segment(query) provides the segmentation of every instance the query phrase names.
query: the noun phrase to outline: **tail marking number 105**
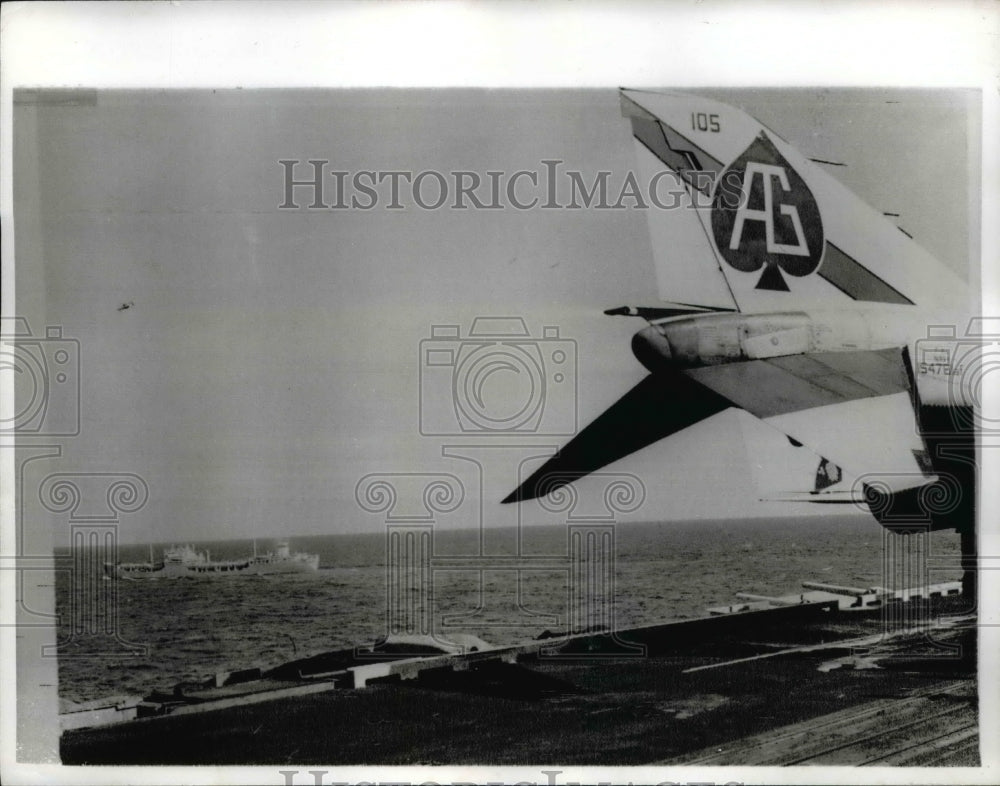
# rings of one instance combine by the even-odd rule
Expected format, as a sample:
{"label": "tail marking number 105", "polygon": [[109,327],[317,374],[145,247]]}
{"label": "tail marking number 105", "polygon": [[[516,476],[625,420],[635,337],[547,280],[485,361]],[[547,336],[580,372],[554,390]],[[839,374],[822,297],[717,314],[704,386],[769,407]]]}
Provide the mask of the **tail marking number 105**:
{"label": "tail marking number 105", "polygon": [[691,113],[691,130],[706,131],[717,133],[722,129],[719,121],[719,115],[714,113],[710,114],[700,112],[696,113]]}

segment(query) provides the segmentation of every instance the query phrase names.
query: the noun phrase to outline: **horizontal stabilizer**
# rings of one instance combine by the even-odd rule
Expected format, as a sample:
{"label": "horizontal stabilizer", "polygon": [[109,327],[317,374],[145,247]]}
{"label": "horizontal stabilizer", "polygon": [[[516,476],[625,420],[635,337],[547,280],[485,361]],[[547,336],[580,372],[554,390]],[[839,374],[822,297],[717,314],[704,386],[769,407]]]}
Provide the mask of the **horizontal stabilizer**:
{"label": "horizontal stabilizer", "polygon": [[887,350],[788,354],[777,357],[689,369],[686,373],[703,385],[726,397],[739,407],[762,419],[864,398],[885,396],[909,391],[909,383],[900,348],[891,348]]}
{"label": "horizontal stabilizer", "polygon": [[863,490],[859,491],[850,489],[840,491],[819,493],[811,492],[789,492],[782,495],[763,496],[760,501],[775,502],[789,502],[817,504],[830,504],[853,505],[861,509],[861,505],[869,502],[864,496]]}
{"label": "horizontal stabilizer", "polygon": [[692,306],[685,304],[672,304],[661,307],[623,306],[604,310],[604,314],[614,316],[636,316],[651,321],[679,316],[722,311],[731,311],[731,309],[707,308]]}
{"label": "horizontal stabilizer", "polygon": [[583,430],[503,501],[509,503],[542,497],[611,463],[703,420],[732,406],[728,400],[681,374],[649,375]]}
{"label": "horizontal stabilizer", "polygon": [[[893,348],[884,350],[830,353],[810,353],[691,369],[686,374],[810,450],[854,478],[879,479],[883,486],[896,491],[921,486],[936,479],[916,422],[902,350]],[[829,494],[840,489],[827,484],[820,490]]]}

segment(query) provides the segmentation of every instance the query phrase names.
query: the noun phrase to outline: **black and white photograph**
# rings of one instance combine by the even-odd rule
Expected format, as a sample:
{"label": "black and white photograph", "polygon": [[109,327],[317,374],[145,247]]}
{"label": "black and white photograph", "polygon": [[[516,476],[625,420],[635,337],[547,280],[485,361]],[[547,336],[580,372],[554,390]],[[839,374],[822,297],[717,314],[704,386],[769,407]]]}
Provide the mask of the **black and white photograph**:
{"label": "black and white photograph", "polygon": [[[648,69],[605,59],[599,80],[569,75],[571,59],[534,80],[492,78],[476,58],[473,73],[448,80],[419,57],[440,35],[395,50],[393,77],[355,78],[363,66],[261,80],[219,71],[189,79],[211,33],[174,36],[254,12],[275,20],[271,4],[108,4],[123,28],[83,46],[101,9],[40,4],[52,35],[80,60],[110,61],[142,7],[172,31],[150,60],[170,67],[136,79],[67,78],[61,65],[24,65],[26,48],[8,47],[4,93],[3,524],[4,780],[141,783],[828,782],[990,783],[996,776],[996,541],[990,460],[997,441],[991,379],[1000,333],[989,253],[995,254],[997,76],[939,78],[821,77],[742,74],[736,56],[692,76],[676,51]],[[449,4],[293,4],[307,26],[394,31],[458,8],[471,31],[461,51],[501,35],[507,9],[460,6]],[[655,8],[652,21],[725,27],[700,33],[709,48],[735,34],[760,35],[763,16],[728,17],[728,6],[677,3]],[[227,59],[223,39],[252,62],[265,25],[219,34],[210,62]],[[974,2],[937,18],[942,41],[983,9]],[[41,30],[17,2],[4,9],[5,29]],[[904,4],[894,18],[928,34],[934,18]],[[524,29],[571,28],[570,4],[537,5],[560,21]],[[588,47],[558,38],[553,46],[587,62]],[[592,4],[578,18],[599,29],[605,5]],[[273,52],[303,53],[273,30]],[[632,7],[604,32],[644,17]]]}

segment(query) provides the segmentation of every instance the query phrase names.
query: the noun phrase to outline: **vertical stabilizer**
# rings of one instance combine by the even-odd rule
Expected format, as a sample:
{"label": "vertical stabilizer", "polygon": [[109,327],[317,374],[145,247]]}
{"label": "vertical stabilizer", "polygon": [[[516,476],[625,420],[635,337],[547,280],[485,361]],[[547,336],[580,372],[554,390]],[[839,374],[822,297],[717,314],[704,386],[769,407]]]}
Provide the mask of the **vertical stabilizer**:
{"label": "vertical stabilizer", "polygon": [[[745,113],[720,102],[682,94],[622,90],[622,111],[631,121],[640,171],[646,183],[656,182],[657,203],[647,210],[661,299],[672,301],[754,312],[874,304],[912,305],[962,309],[969,298],[964,282],[878,212],[778,136]],[[672,184],[680,194],[670,194]]]}

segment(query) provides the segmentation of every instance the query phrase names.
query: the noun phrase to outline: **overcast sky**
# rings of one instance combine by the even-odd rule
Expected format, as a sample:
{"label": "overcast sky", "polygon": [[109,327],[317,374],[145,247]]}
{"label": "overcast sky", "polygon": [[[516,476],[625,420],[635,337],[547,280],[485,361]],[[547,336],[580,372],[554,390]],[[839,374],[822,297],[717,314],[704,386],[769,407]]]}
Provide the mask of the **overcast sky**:
{"label": "overcast sky", "polygon": [[[459,324],[464,338],[474,316],[522,316],[532,337],[555,325],[576,356],[576,395],[546,402],[544,415],[556,421],[574,409],[581,427],[639,381],[645,373],[629,352],[629,339],[644,323],[601,315],[608,306],[657,303],[646,218],[642,210],[434,210],[385,208],[387,188],[374,210],[285,210],[282,159],[328,159],[330,170],[362,170],[542,172],[548,158],[590,178],[606,169],[617,184],[635,167],[629,124],[620,116],[617,91],[108,91],[15,107],[15,205],[19,310],[35,327],[58,323],[81,343],[81,435],[66,441],[63,456],[49,471],[136,473],[150,485],[149,504],[122,522],[123,541],[155,541],[381,530],[383,519],[358,507],[354,487],[368,473],[451,473],[466,491],[465,503],[441,522],[450,527],[552,521],[534,502],[519,508],[496,504],[515,485],[518,460],[546,453],[567,438],[445,438],[420,435],[421,344],[435,324]],[[971,260],[969,156],[975,156],[975,93],[910,91],[725,91],[700,91],[742,107],[811,156],[848,164],[829,170],[878,209],[900,214],[899,225],[964,277]],[[736,422],[726,415],[609,467],[641,477],[647,502],[624,519],[649,520],[801,514],[810,508],[757,502]],[[427,376],[438,418],[447,417],[453,374]],[[484,462],[483,478],[470,462],[441,455],[446,444]],[[471,450],[468,442],[508,448]]]}

